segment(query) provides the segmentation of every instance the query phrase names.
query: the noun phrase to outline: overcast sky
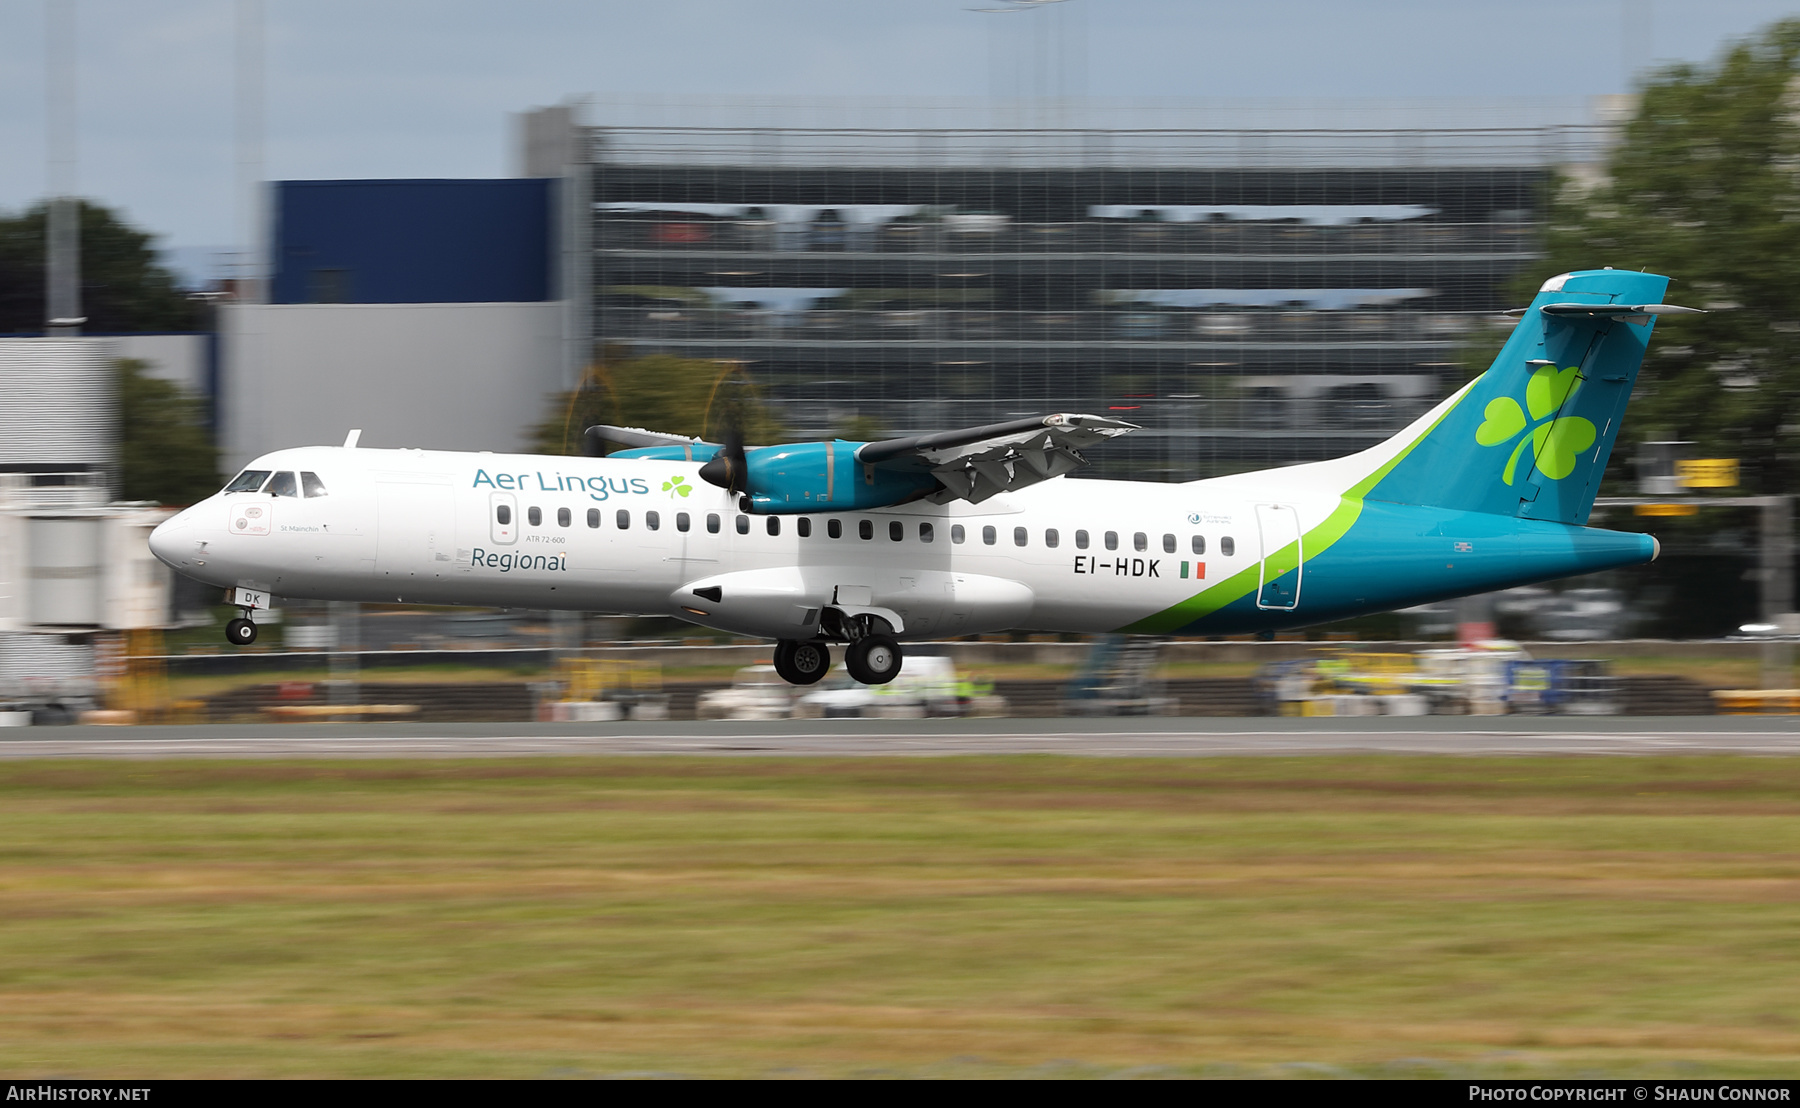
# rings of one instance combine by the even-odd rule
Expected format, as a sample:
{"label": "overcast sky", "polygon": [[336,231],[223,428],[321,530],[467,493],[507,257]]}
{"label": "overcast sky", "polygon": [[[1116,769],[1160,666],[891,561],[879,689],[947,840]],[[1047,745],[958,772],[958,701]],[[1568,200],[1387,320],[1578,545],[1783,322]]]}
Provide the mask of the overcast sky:
{"label": "overcast sky", "polygon": [[[1413,98],[1580,97],[1627,90],[1631,60],[1708,59],[1726,42],[1796,10],[1771,0],[1359,0],[1269,0],[1230,4],[1185,0],[1074,0],[1013,16],[975,12],[1004,0],[637,0],[429,0],[267,0],[267,175],[270,179],[503,176],[510,172],[507,113],[581,94],[647,96],[983,97],[1033,86],[1105,98]],[[73,0],[79,7],[79,187],[177,248],[233,243],[233,0]],[[45,0],[3,0],[0,23],[0,209],[16,210],[44,194]],[[1048,79],[1035,76],[1039,56],[1061,57]]]}

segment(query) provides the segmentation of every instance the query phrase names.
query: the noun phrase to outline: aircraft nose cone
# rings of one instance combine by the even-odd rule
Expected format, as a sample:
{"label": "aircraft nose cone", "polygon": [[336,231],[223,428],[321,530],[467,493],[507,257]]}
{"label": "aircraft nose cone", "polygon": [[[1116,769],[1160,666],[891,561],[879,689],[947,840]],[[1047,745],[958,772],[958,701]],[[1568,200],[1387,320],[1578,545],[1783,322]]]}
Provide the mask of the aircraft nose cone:
{"label": "aircraft nose cone", "polygon": [[159,560],[173,568],[180,568],[184,554],[191,550],[191,543],[187,540],[193,525],[186,512],[182,512],[158,525],[149,536],[148,545],[153,555]]}

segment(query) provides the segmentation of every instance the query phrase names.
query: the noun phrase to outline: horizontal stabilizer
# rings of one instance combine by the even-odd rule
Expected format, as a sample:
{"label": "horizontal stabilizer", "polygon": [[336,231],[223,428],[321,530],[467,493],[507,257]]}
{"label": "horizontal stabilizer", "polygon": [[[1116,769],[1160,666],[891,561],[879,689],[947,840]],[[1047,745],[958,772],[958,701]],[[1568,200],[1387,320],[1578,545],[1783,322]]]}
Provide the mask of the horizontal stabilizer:
{"label": "horizontal stabilizer", "polygon": [[1629,316],[1648,316],[1686,314],[1705,314],[1702,309],[1666,304],[1638,304],[1551,303],[1541,306],[1539,310],[1546,315],[1561,317],[1615,318]]}

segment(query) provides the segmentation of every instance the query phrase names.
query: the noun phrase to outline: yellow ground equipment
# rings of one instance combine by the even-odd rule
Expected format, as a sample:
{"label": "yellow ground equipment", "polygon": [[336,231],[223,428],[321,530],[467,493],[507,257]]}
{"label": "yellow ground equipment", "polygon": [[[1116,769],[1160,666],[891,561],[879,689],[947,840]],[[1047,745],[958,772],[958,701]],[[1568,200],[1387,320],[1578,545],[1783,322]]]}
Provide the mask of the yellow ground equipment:
{"label": "yellow ground equipment", "polygon": [[1712,692],[1719,715],[1800,715],[1800,689],[1741,689],[1737,690],[1716,690]]}
{"label": "yellow ground equipment", "polygon": [[540,703],[540,715],[553,720],[576,722],[598,722],[630,716],[635,719],[667,719],[669,698],[663,692],[661,667],[657,663],[616,659],[600,659],[575,657],[558,662],[554,677],[562,693],[558,700],[548,704]]}
{"label": "yellow ground equipment", "polygon": [[98,637],[96,645],[96,669],[109,715],[118,722],[149,723],[195,723],[203,720],[204,701],[172,699],[164,658],[165,648],[161,631],[154,629],[134,629]]}

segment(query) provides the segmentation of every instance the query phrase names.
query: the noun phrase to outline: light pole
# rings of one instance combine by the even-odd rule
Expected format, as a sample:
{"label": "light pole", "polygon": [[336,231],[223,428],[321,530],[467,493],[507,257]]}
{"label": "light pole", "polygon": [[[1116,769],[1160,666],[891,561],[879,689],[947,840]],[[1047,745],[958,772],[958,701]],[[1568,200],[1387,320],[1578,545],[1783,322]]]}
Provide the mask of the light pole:
{"label": "light pole", "polygon": [[78,337],[83,322],[80,293],[80,206],[76,196],[76,0],[46,0],[46,68],[47,88],[46,143],[49,195],[46,214],[46,330],[50,336]]}

